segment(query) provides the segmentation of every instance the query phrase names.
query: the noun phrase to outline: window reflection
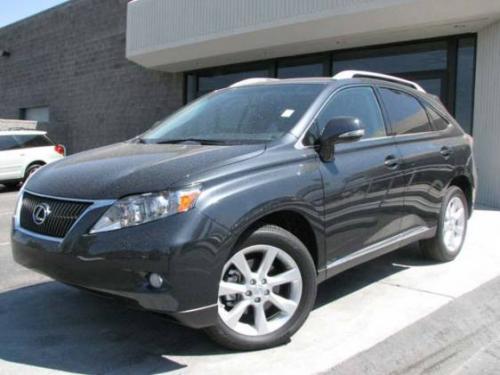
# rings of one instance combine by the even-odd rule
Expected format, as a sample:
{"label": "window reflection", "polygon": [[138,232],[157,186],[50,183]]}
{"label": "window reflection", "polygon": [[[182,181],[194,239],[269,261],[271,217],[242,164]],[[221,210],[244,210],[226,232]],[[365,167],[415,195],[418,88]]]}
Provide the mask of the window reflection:
{"label": "window reflection", "polygon": [[[441,98],[443,103],[454,109],[454,115],[468,133],[472,132],[476,41],[476,36],[464,36],[460,37],[452,37],[435,41],[427,41],[388,46],[363,48],[346,51],[339,51],[256,62],[242,65],[215,68],[186,74],[186,98],[188,102],[204,94],[230,85],[243,79],[259,77],[272,77],[285,78],[327,76],[335,74],[343,70],[365,70],[395,75],[418,82],[425,90]],[[455,93],[447,88],[454,83],[449,80],[450,73],[456,69],[456,82]],[[457,52],[456,59],[447,57],[456,55],[449,52]]]}
{"label": "window reflection", "polygon": [[447,69],[447,42],[437,42],[435,43],[427,43],[394,47],[389,47],[374,49],[369,49],[351,52],[347,52],[336,55],[333,64],[333,70],[334,74],[344,70],[364,70],[390,74],[436,70],[442,70]]}
{"label": "window reflection", "polygon": [[475,37],[465,39],[461,39],[459,43],[457,61],[457,80],[455,102],[455,117],[462,127],[467,133],[472,134],[473,110],[474,82],[475,66]]}
{"label": "window reflection", "polygon": [[244,71],[234,72],[230,72],[218,74],[208,75],[200,75],[198,81],[198,97],[212,91],[230,86],[232,84],[245,79],[252,78],[265,77],[269,77],[269,69],[250,69]]}

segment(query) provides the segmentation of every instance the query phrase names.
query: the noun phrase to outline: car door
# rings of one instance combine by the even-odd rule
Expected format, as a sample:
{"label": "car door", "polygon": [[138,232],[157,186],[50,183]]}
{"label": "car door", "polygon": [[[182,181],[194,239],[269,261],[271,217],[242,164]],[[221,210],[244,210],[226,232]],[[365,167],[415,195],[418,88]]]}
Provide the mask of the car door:
{"label": "car door", "polygon": [[[407,92],[390,87],[379,87],[381,98],[391,125],[391,132],[394,136],[397,147],[402,156],[401,168],[406,182],[405,197],[405,212],[402,222],[402,231],[427,227],[431,228],[436,226],[441,206],[442,197],[445,188],[452,179],[454,171],[454,155],[446,127],[441,131],[432,129],[428,114],[421,101],[415,96]],[[453,127],[448,130],[453,133]]]}
{"label": "car door", "polygon": [[0,136],[0,181],[5,181],[19,179],[23,177],[22,173],[23,161],[22,150],[19,146],[13,135],[5,134]]}
{"label": "car door", "polygon": [[346,88],[334,94],[321,111],[316,120],[317,132],[320,133],[328,121],[336,117],[355,117],[361,120],[365,131],[365,136],[357,142],[337,145],[334,154],[334,160],[330,162],[321,162],[320,168],[324,183],[324,209],[327,257],[330,267],[344,257],[395,235],[399,232],[403,205],[404,182],[400,173],[398,161],[400,156],[392,138],[387,136],[383,115],[372,86],[355,86]]}

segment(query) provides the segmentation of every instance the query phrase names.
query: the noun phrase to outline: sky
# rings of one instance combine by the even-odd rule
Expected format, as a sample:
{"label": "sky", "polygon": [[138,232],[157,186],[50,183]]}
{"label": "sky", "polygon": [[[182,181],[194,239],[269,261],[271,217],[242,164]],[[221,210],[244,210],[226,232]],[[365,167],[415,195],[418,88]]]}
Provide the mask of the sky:
{"label": "sky", "polygon": [[0,28],[40,12],[67,1],[68,0],[0,0]]}

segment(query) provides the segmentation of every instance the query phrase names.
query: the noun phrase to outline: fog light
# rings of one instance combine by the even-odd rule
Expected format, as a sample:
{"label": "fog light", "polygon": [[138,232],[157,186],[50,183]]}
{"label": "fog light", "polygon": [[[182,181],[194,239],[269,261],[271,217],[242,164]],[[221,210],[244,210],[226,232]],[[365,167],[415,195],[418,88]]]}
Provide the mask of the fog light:
{"label": "fog light", "polygon": [[151,273],[149,276],[149,284],[154,288],[158,289],[162,287],[164,281],[162,276],[158,274],[154,273]]}

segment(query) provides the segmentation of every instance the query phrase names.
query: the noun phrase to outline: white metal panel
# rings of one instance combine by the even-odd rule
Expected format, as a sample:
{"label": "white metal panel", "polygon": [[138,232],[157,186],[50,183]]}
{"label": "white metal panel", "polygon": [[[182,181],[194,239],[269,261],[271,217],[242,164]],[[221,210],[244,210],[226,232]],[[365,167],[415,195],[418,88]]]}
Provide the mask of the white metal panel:
{"label": "white metal panel", "polygon": [[478,202],[485,205],[500,208],[500,154],[499,150],[500,142],[500,22],[499,22],[479,32],[478,37],[474,118],[474,146],[479,178]]}
{"label": "white metal panel", "polygon": [[127,47],[127,58],[144,66],[167,71],[180,71],[254,60],[380,43],[475,31],[499,18],[500,12],[500,1],[495,0],[278,0],[134,0],[128,4]]}

